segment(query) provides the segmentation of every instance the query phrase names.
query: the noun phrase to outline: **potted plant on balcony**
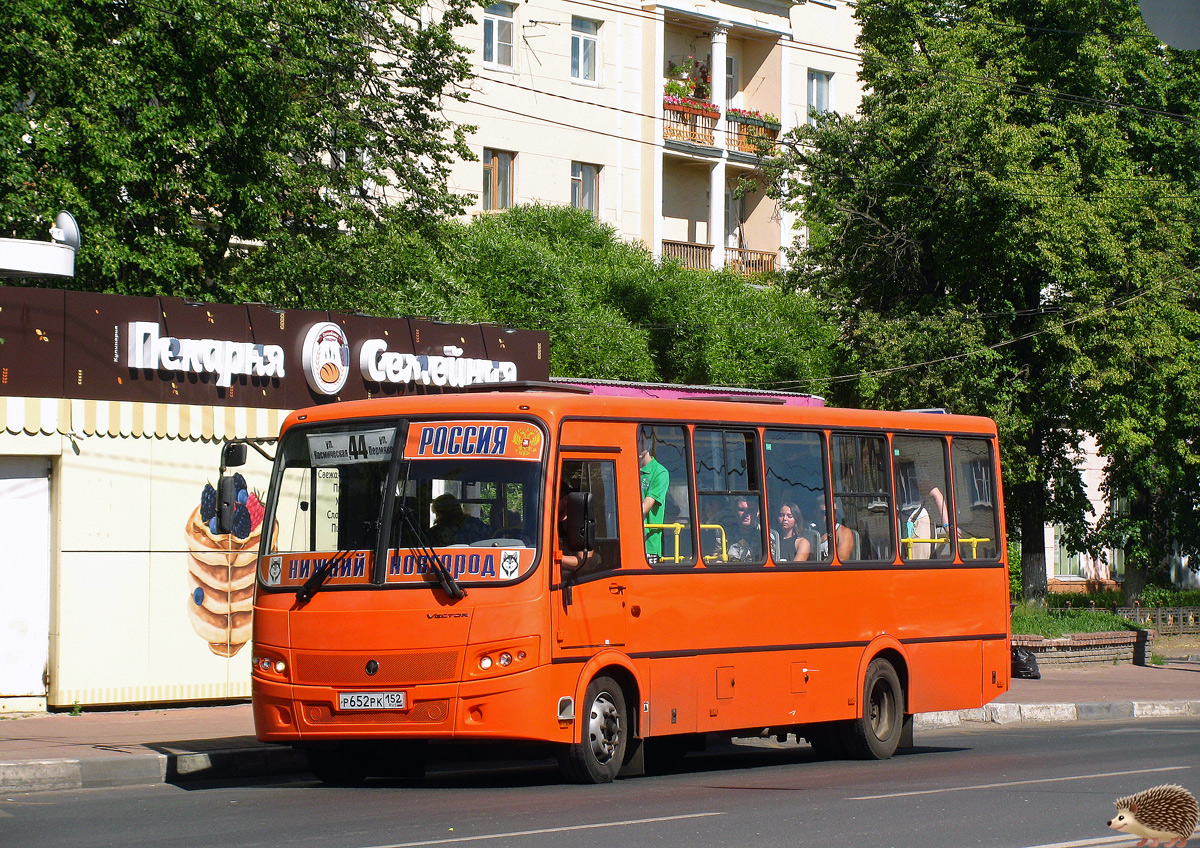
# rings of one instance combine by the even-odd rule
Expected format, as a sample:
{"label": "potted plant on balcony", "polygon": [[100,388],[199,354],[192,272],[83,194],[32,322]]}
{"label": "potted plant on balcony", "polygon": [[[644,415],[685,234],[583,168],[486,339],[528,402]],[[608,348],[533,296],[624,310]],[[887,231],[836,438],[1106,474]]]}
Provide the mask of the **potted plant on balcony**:
{"label": "potted plant on balcony", "polygon": [[727,120],[735,123],[766,128],[778,132],[782,126],[777,117],[769,113],[765,114],[757,110],[734,108],[730,107],[726,112]]}
{"label": "potted plant on balcony", "polygon": [[668,109],[708,117],[719,117],[721,113],[719,107],[714,103],[689,96],[683,96],[673,93],[669,82],[664,88],[664,106]]}
{"label": "potted plant on balcony", "polygon": [[669,59],[666,75],[668,79],[664,87],[664,94],[702,102],[706,102],[709,95],[709,74],[706,64],[689,55],[679,63]]}

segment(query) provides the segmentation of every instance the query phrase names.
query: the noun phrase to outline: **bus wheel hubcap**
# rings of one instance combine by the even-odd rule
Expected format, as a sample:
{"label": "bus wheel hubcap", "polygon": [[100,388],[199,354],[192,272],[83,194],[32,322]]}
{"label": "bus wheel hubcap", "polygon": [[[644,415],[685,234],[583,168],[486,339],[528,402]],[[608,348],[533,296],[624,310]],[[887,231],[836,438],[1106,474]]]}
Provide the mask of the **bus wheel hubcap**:
{"label": "bus wheel hubcap", "polygon": [[606,763],[611,760],[616,751],[620,736],[620,718],[615,704],[607,693],[600,693],[591,706],[588,729],[591,749],[596,760],[601,763]]}
{"label": "bus wheel hubcap", "polygon": [[892,701],[892,694],[885,681],[878,681],[874,688],[870,702],[870,724],[877,738],[884,739],[890,737],[893,716]]}

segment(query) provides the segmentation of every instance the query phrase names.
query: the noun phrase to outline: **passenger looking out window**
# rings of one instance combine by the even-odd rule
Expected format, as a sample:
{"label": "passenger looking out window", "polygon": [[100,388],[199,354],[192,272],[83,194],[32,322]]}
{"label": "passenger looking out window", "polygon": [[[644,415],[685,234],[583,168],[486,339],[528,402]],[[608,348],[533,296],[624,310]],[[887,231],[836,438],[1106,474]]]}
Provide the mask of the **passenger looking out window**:
{"label": "passenger looking out window", "polygon": [[829,532],[824,523],[817,525],[818,507],[826,499],[826,451],[823,437],[819,432],[800,430],[766,430],[764,443],[766,462],[767,500],[773,520],[771,526],[771,552],[777,561],[816,561],[821,559],[821,536]]}
{"label": "passenger looking out window", "polygon": [[[764,562],[763,528],[759,520],[763,501],[760,456],[756,433],[744,430],[697,428],[694,437],[694,473],[701,511],[705,518],[702,527],[706,561],[717,561]],[[726,545],[723,552],[719,547],[723,541]]]}
{"label": "passenger looking out window", "polygon": [[735,503],[734,526],[730,533],[731,540],[729,546],[728,553],[730,561],[753,562],[762,561],[761,529],[757,502],[745,497],[737,497]]}
{"label": "passenger looking out window", "polygon": [[[778,550],[775,557],[781,561],[805,561],[810,558],[812,551],[811,541],[805,533],[803,520],[799,507],[792,502],[785,502],[781,506],[777,516],[778,526]],[[775,531],[773,531],[773,542],[775,538]]]}

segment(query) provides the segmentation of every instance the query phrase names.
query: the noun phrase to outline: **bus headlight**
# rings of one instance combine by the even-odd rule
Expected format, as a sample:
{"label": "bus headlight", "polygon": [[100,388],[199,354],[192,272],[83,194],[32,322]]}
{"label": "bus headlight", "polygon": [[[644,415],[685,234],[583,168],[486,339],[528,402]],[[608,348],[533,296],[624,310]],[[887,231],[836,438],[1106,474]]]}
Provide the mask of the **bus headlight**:
{"label": "bus headlight", "polygon": [[467,667],[472,669],[471,676],[479,678],[511,673],[530,669],[537,662],[538,648],[538,636],[481,645],[472,648],[475,658],[473,664]]}
{"label": "bus headlight", "polygon": [[252,656],[251,663],[253,672],[275,678],[287,678],[288,667],[285,659],[278,655],[273,655],[265,652]]}

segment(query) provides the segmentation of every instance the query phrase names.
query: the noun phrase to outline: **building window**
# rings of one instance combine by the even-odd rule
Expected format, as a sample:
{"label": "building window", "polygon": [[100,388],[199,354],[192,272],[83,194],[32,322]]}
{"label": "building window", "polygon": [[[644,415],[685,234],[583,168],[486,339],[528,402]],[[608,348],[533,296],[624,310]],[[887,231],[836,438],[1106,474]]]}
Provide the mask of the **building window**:
{"label": "building window", "polygon": [[740,91],[738,75],[738,61],[736,55],[727,55],[726,60],[726,103],[731,106],[736,106],[740,105],[740,99],[739,95]]}
{"label": "building window", "polygon": [[515,153],[494,150],[485,148],[483,152],[483,185],[482,208],[486,211],[511,208],[512,204],[512,190]]}
{"label": "building window", "polygon": [[823,72],[810,70],[808,74],[809,123],[815,122],[816,116],[833,110],[832,74]]}
{"label": "building window", "polygon": [[1063,536],[1063,530],[1061,525],[1055,525],[1054,529],[1055,543],[1055,577],[1081,577],[1080,557],[1079,553],[1069,549]]}
{"label": "building window", "polygon": [[586,210],[598,219],[598,194],[599,166],[577,162],[572,162],[572,171],[571,205],[576,208]]}
{"label": "building window", "polygon": [[599,23],[578,17],[572,17],[571,78],[576,81],[585,82],[596,82],[596,59],[597,55]]}
{"label": "building window", "polygon": [[492,3],[486,7],[484,14],[484,62],[491,65],[509,68],[513,68],[513,20],[514,6],[507,3]]}

